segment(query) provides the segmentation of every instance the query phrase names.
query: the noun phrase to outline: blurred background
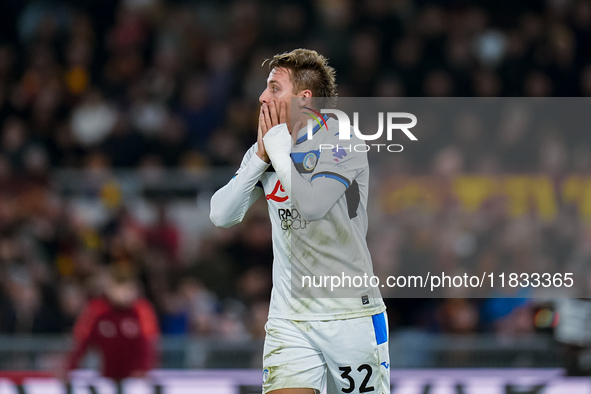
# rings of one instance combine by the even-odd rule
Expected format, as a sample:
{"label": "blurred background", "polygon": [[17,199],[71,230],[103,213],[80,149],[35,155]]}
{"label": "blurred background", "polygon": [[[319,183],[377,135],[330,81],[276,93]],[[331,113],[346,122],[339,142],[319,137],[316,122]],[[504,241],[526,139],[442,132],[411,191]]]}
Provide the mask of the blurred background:
{"label": "blurred background", "polygon": [[[264,202],[256,204],[239,227],[217,230],[208,220],[210,195],[229,180],[256,136],[258,101],[269,70],[260,63],[274,54],[300,47],[316,48],[336,69],[340,97],[591,97],[591,0],[440,0],[325,0],[313,1],[67,0],[61,1],[0,1],[0,369],[57,371],[70,347],[73,325],[90,299],[102,295],[106,270],[115,265],[135,272],[144,296],[153,306],[159,323],[160,368],[259,368],[271,283],[271,231]],[[454,261],[465,257],[493,267],[504,260],[546,268],[547,263],[584,265],[591,263],[591,177],[591,147],[588,135],[537,129],[517,116],[503,130],[480,127],[469,118],[461,119],[456,130],[443,131],[392,162],[390,175],[425,180],[450,179],[468,174],[483,176],[545,175],[562,200],[550,216],[526,209],[518,212],[494,203],[461,212],[463,226],[457,227],[458,206],[433,202],[441,198],[406,188],[386,203],[371,207],[373,217],[388,218],[370,225],[369,241],[378,269],[409,265],[423,260]],[[586,341],[558,344],[552,332],[558,321],[553,302],[524,297],[508,299],[387,299],[392,335],[392,367],[566,367],[575,375],[591,370],[591,353],[584,356]],[[97,366],[92,355],[81,366]]]}

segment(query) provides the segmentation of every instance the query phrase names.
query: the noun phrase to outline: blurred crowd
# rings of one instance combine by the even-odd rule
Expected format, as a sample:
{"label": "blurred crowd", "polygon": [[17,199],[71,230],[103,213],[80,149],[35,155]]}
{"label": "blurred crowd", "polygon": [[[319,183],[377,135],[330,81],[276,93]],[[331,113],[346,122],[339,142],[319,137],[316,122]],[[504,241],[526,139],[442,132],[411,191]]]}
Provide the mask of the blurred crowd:
{"label": "blurred crowd", "polygon": [[[141,222],[126,205],[111,205],[99,226],[77,215],[52,181],[57,170],[65,168],[108,172],[118,168],[199,170],[238,165],[245,150],[254,142],[259,96],[265,86],[268,69],[260,65],[265,58],[298,47],[310,47],[326,55],[336,69],[340,96],[476,97],[499,96],[591,96],[591,0],[508,1],[416,0],[336,0],[276,2],[251,0],[198,1],[168,0],[66,0],[58,1],[1,2],[0,16],[0,333],[67,333],[89,298],[101,294],[103,275],[110,265],[130,266],[137,272],[145,294],[156,308],[163,335],[190,334],[223,338],[261,338],[267,313],[272,259],[270,229],[264,205],[257,205],[240,227],[212,232],[199,241],[199,256],[188,261],[181,252],[181,229],[167,217],[167,201],[153,201],[154,223]],[[401,264],[414,259],[447,259],[462,253],[473,234],[495,240],[472,253],[484,265],[491,259],[511,259],[521,264],[539,258],[579,258],[579,263],[589,262],[589,240],[583,234],[579,218],[566,213],[547,225],[475,214],[459,232],[447,232],[453,211],[431,216],[392,217],[399,224],[380,234],[390,236],[391,250],[379,250],[378,262],[385,255]],[[468,333],[482,331],[533,332],[535,309],[525,300],[458,300],[390,300],[391,327],[416,326],[435,331]],[[471,148],[459,144],[434,153],[429,162],[437,169]],[[586,147],[564,140],[560,144],[562,157],[571,158]],[[551,254],[533,255],[548,248]]]}

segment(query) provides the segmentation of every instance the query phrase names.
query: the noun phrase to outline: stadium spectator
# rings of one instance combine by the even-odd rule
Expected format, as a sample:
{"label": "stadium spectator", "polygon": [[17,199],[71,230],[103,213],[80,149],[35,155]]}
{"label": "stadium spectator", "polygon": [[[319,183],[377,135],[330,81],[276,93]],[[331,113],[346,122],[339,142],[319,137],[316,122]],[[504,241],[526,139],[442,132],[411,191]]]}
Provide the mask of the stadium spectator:
{"label": "stadium spectator", "polygon": [[146,242],[153,248],[159,248],[165,253],[168,260],[174,265],[179,265],[179,247],[181,235],[177,227],[167,216],[167,210],[164,202],[158,202],[156,209],[157,217],[155,223],[146,229],[145,234]]}
{"label": "stadium spectator", "polygon": [[140,296],[136,279],[132,273],[122,267],[113,267],[106,281],[105,296],[90,301],[78,319],[74,329],[74,347],[67,364],[67,369],[70,370],[77,367],[88,348],[97,348],[101,355],[102,361],[102,375],[117,381],[129,377],[142,377],[151,369],[156,366],[157,360],[156,342],[159,336],[158,322],[153,309],[149,302]]}

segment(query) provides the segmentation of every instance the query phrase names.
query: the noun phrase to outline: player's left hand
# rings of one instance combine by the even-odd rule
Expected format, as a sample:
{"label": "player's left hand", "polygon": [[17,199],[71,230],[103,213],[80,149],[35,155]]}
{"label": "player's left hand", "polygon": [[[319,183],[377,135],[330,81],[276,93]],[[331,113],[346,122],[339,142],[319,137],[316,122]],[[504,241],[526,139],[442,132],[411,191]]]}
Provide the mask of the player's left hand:
{"label": "player's left hand", "polygon": [[290,134],[287,124],[287,116],[286,105],[283,101],[278,104],[274,100],[267,103],[263,103],[262,112],[262,127],[263,143],[266,151],[271,161],[275,167],[279,160],[290,155],[293,144],[293,138]]}
{"label": "player's left hand", "polygon": [[265,123],[263,113],[263,107],[261,107],[259,116],[259,120],[257,134],[257,149],[256,153],[258,157],[266,163],[270,163],[270,159],[265,149],[263,141],[263,135],[264,137],[263,130],[264,124]]}
{"label": "player's left hand", "polygon": [[262,108],[262,132],[263,136],[273,127],[279,124],[287,123],[287,110],[286,105],[283,101],[278,104],[274,101],[268,103],[263,103]]}

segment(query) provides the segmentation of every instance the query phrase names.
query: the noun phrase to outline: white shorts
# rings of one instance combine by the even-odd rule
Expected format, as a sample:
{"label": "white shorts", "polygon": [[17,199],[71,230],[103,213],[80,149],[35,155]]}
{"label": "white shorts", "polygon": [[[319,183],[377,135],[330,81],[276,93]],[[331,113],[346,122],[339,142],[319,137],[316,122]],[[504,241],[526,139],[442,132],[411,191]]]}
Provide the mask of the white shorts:
{"label": "white shorts", "polygon": [[325,321],[296,321],[284,319],[270,318],[265,326],[266,333],[263,362],[263,393],[283,388],[312,388],[319,394],[325,386],[328,394],[357,393],[390,394],[390,373],[388,341],[388,329],[386,312],[377,315],[359,318]]}

